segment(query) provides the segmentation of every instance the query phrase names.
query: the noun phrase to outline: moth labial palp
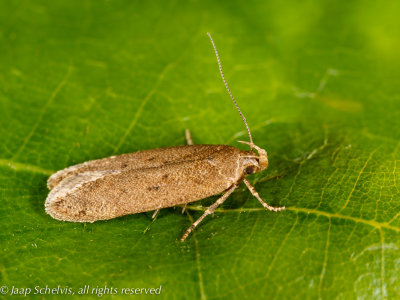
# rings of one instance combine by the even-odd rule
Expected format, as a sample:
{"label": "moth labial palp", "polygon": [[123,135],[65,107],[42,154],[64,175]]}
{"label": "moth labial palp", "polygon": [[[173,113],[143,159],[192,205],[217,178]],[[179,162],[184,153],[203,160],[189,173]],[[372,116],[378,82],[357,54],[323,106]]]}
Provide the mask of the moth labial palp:
{"label": "moth labial palp", "polygon": [[281,211],[285,207],[273,207],[264,202],[245,176],[262,171],[268,167],[268,159],[267,152],[253,143],[250,130],[246,120],[233,96],[225,79],[216,46],[209,33],[207,33],[214,49],[223,82],[245,125],[249,136],[249,142],[240,142],[250,145],[250,151],[243,151],[228,145],[197,145],[193,143],[188,130],[186,132],[187,145],[146,150],[85,162],[57,172],[49,178],[47,184],[50,191],[45,203],[45,210],[49,215],[58,220],[74,222],[94,222],[100,220],[106,220],[125,215],[143,212],[154,211],[154,219],[159,209],[179,205],[184,205],[183,212],[187,204],[211,196],[223,194],[218,200],[204,211],[203,215],[190,226],[180,240],[185,240],[196,226],[228,198],[242,181],[266,209],[273,211]]}

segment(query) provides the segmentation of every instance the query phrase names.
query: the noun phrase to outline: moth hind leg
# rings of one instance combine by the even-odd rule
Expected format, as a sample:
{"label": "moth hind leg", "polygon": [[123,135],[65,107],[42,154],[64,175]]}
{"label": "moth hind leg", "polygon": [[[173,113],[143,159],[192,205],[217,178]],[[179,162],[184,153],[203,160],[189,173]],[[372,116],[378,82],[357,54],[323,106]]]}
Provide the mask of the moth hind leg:
{"label": "moth hind leg", "polygon": [[285,208],[284,206],[280,207],[275,207],[271,206],[262,200],[258,193],[255,189],[250,183],[247,179],[244,178],[243,180],[247,187],[250,191],[254,197],[256,197],[263,206],[264,207],[271,211],[275,211],[275,212],[283,210],[285,210]]}
{"label": "moth hind leg", "polygon": [[207,208],[207,209],[199,219],[198,219],[190,226],[182,237],[180,242],[183,242],[193,230],[204,218],[210,214],[212,214],[216,208],[224,202],[232,193],[237,187],[236,183],[226,191],[216,202]]}
{"label": "moth hind leg", "polygon": [[[191,137],[190,131],[191,130],[187,129],[185,131],[185,137],[188,145],[192,145],[194,144]],[[182,210],[182,215],[185,212],[187,204],[185,204]]]}
{"label": "moth hind leg", "polygon": [[151,226],[155,221],[157,218],[159,214],[160,208],[159,208],[155,210],[152,216],[152,220],[148,226],[147,226],[143,232],[143,234],[145,234],[149,231]]}
{"label": "moth hind leg", "polygon": [[157,217],[160,210],[160,208],[156,209],[158,210],[155,210],[152,216],[152,219],[155,219]]}
{"label": "moth hind leg", "polygon": [[185,134],[186,140],[188,145],[192,145],[194,144],[191,137],[190,130],[188,129],[185,130]]}

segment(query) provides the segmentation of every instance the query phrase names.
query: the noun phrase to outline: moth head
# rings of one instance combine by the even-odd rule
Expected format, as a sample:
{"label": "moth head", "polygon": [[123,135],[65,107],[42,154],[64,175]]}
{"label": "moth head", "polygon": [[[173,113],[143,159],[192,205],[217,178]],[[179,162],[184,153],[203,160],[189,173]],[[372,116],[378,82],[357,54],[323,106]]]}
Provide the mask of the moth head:
{"label": "moth head", "polygon": [[267,168],[268,166],[268,158],[266,150],[263,149],[253,144],[252,146],[249,142],[239,141],[238,142],[250,145],[253,148],[258,152],[257,154],[252,151],[247,152],[246,154],[242,156],[242,165],[244,172],[246,175],[258,172],[263,170]]}

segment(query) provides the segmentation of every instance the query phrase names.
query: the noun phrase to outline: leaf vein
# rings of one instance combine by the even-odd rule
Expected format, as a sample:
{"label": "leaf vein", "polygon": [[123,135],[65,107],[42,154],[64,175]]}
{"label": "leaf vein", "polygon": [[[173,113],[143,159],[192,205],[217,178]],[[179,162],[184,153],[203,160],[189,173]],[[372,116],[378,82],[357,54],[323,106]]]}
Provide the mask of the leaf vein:
{"label": "leaf vein", "polygon": [[346,200],[345,204],[343,206],[339,211],[339,213],[343,211],[347,206],[351,198],[353,193],[355,190],[360,178],[369,162],[371,159],[373,155],[377,150],[376,148],[374,151],[372,151],[365,162],[358,175],[352,189],[351,190],[347,199]]}
{"label": "leaf vein", "polygon": [[166,65],[166,66],[160,74],[157,79],[151,90],[148,93],[141,103],[133,119],[126,130],[114,149],[113,153],[117,153],[120,148],[125,141],[127,137],[132,130],[135,126],[138,120],[142,113],[145,106],[154,94],[167,73],[175,64],[175,62]]}
{"label": "leaf vein", "polygon": [[[391,225],[387,222],[380,222],[373,220],[368,220],[356,217],[323,211],[308,208],[294,207],[286,207],[286,211],[303,212],[301,213],[312,214],[319,216],[325,216],[329,218],[334,218],[353,221],[353,222],[365,224],[373,227],[378,229],[383,228],[395,231],[400,233],[400,227],[398,227]],[[263,208],[249,208],[227,209],[222,209],[216,208],[215,212],[223,213],[227,213],[254,212],[267,211]],[[189,206],[188,204],[187,209],[189,210],[200,211],[204,211],[208,209],[201,206]]]}
{"label": "leaf vein", "polygon": [[385,278],[385,269],[384,250],[384,246],[385,248],[384,241],[384,237],[383,232],[381,227],[380,230],[380,234],[382,247],[381,248],[381,275],[380,273],[381,281],[381,293],[382,299],[386,299],[387,298],[387,294],[386,290],[384,276]]}
{"label": "leaf vein", "polygon": [[[197,237],[196,236],[196,232],[193,232],[193,238],[195,246],[196,264],[199,281],[199,286],[201,298],[202,300],[206,300],[207,298],[205,294],[203,278],[201,271],[201,263],[199,250]],[[195,222],[194,221],[192,217],[188,212],[187,210],[186,210],[188,217],[191,223]]]}
{"label": "leaf vein", "polygon": [[54,173],[54,171],[45,169],[34,165],[24,164],[26,163],[20,163],[5,159],[0,159],[0,166],[5,166],[17,171],[27,171],[33,173],[41,174],[46,175],[50,175]]}
{"label": "leaf vein", "polygon": [[331,219],[329,216],[329,225],[327,233],[327,241],[325,247],[324,253],[324,257],[323,264],[320,276],[320,280],[318,288],[319,298],[320,299],[322,299],[321,294],[322,294],[322,290],[321,290],[324,277],[326,270],[327,262],[328,258],[328,254],[330,239],[330,234],[332,222],[331,223]]}
{"label": "leaf vein", "polygon": [[72,67],[70,66],[67,71],[67,72],[61,81],[54,90],[51,94],[48,100],[44,106],[43,107],[40,113],[38,118],[35,123],[32,127],[29,133],[25,138],[22,144],[16,152],[12,158],[14,160],[19,156],[26,146],[35,132],[38,126],[47,110],[54,100],[55,98],[62,88],[66,83],[72,71]]}

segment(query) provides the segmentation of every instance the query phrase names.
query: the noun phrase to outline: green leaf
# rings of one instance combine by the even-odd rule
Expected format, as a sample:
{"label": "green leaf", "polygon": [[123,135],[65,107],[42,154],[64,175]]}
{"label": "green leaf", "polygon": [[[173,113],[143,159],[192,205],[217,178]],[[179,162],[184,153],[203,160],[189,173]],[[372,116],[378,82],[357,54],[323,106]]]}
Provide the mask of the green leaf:
{"label": "green leaf", "polygon": [[[263,299],[396,299],[400,297],[400,99],[399,70],[400,26],[398,1],[310,1],[306,2],[220,1],[18,1],[0,1],[0,286],[22,288],[30,288],[32,298],[38,285],[49,298],[58,297],[44,288],[70,287],[77,295],[79,288],[90,285],[90,296],[104,286],[119,289],[116,298],[126,299],[121,288],[162,288],[162,297],[174,299]],[[47,195],[46,180],[53,172],[77,163],[118,154],[185,143],[184,130],[190,128],[195,143],[229,144],[246,149],[235,140],[247,138],[245,128],[222,83],[207,32],[211,33],[219,50],[227,80],[252,130],[255,143],[269,152],[270,169],[248,177],[262,198],[272,205],[286,205],[287,211],[277,213],[266,211],[243,185],[183,243],[178,240],[190,225],[217,196],[191,204],[183,216],[179,207],[164,209],[145,235],[144,230],[151,222],[151,212],[88,224],[58,222],[44,212],[44,202]]]}

